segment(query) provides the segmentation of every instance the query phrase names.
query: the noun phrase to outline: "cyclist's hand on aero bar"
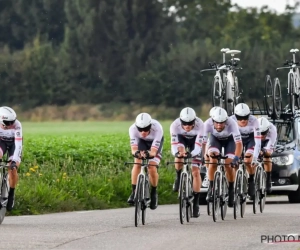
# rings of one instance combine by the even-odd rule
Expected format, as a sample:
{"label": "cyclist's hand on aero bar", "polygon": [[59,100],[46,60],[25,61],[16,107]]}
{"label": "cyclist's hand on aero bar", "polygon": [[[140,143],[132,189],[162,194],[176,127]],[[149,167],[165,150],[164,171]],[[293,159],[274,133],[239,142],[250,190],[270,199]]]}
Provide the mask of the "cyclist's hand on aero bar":
{"label": "cyclist's hand on aero bar", "polygon": [[135,152],[133,156],[136,158],[141,159],[141,154],[139,150]]}
{"label": "cyclist's hand on aero bar", "polygon": [[141,157],[147,159],[149,159],[150,155],[150,152],[147,150],[143,151],[141,151]]}
{"label": "cyclist's hand on aero bar", "polygon": [[15,169],[13,168],[18,169],[17,166],[16,162],[14,161],[12,161],[10,167],[11,170]]}
{"label": "cyclist's hand on aero bar", "polygon": [[256,157],[253,157],[252,159],[251,166],[254,167],[258,165],[258,161]]}
{"label": "cyclist's hand on aero bar", "polygon": [[236,167],[238,165],[239,157],[237,156],[235,156],[232,161],[231,164],[232,167]]}
{"label": "cyclist's hand on aero bar", "polygon": [[185,157],[189,158],[193,157],[192,156],[190,152],[186,152],[185,155]]}

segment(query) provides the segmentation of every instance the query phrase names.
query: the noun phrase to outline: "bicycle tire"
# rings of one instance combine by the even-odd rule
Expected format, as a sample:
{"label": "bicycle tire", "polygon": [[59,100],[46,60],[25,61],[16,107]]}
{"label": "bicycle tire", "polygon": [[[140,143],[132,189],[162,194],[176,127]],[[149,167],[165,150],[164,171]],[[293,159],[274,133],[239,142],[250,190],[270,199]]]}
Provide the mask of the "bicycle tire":
{"label": "bicycle tire", "polygon": [[234,185],[234,200],[233,209],[234,219],[237,219],[237,211],[239,210],[240,204],[240,194],[239,196],[240,191],[241,175],[241,171],[239,170],[237,170],[236,177]]}
{"label": "bicycle tire", "polygon": [[[145,198],[143,203],[142,204],[142,224],[145,225],[146,220],[146,216],[147,206],[146,201],[150,199],[150,187],[149,182],[146,177],[144,189],[145,190],[145,195],[144,199]],[[146,192],[146,190],[147,190],[149,191]]]}
{"label": "bicycle tire", "polygon": [[225,85],[226,83],[225,88],[225,109],[227,112],[229,117],[230,116],[234,114],[234,102],[231,91],[232,93],[231,85],[227,77],[224,79],[226,80]]}
{"label": "bicycle tire", "polygon": [[136,189],[135,206],[135,226],[137,227],[139,223],[140,219],[140,214],[142,205],[143,195],[143,177],[141,174],[138,179],[138,183]]}
{"label": "bicycle tire", "polygon": [[257,166],[254,178],[254,184],[255,190],[253,200],[253,213],[256,214],[258,210],[258,206],[260,197],[260,181],[261,169],[262,168],[258,167]]}
{"label": "bicycle tire", "polygon": [[265,96],[264,94],[265,110],[267,111],[267,115],[271,117],[273,113],[273,84],[270,75],[267,75],[265,81]]}
{"label": "bicycle tire", "polygon": [[187,178],[186,174],[182,173],[181,176],[180,182],[179,197],[179,209],[180,223],[183,224],[184,224],[186,213],[185,215],[186,209],[186,178]]}
{"label": "bicycle tire", "polygon": [[212,83],[212,97],[211,95],[212,101],[212,107],[214,107],[218,106],[223,108],[224,107],[223,103],[223,99],[225,99],[221,96],[223,95],[222,90],[222,83],[221,85],[219,77],[215,77]]}
{"label": "bicycle tire", "polygon": [[234,106],[235,106],[240,103],[240,95],[238,81],[238,79],[235,75],[234,80]]}
{"label": "bicycle tire", "polygon": [[288,85],[289,91],[289,103],[292,114],[294,114],[295,110],[295,103],[294,86],[294,76],[291,74],[289,74],[289,81],[288,83],[289,87]]}
{"label": "bicycle tire", "polygon": [[245,211],[246,205],[246,198],[248,182],[246,177],[243,173],[243,187],[241,187],[241,191],[242,190],[240,194],[240,212],[241,218],[244,218]]}
{"label": "bicycle tire", "polygon": [[1,185],[0,196],[0,201],[2,205],[1,204],[0,213],[0,223],[1,225],[5,217],[6,211],[6,207],[8,196],[9,190],[8,175],[3,168],[1,172],[1,177],[0,181]]}
{"label": "bicycle tire", "polygon": [[213,221],[215,222],[219,219],[218,218],[220,207],[220,172],[216,171],[218,172],[215,172],[213,188],[212,190],[213,194],[212,212],[213,217]]}
{"label": "bicycle tire", "polygon": [[273,113],[271,118],[274,119],[279,119],[281,114],[282,106],[282,98],[280,82],[278,78],[276,78],[274,79],[273,94]]}
{"label": "bicycle tire", "polygon": [[260,212],[263,213],[265,207],[266,199],[266,174],[263,170],[262,175],[262,185],[260,189]]}
{"label": "bicycle tire", "polygon": [[223,187],[221,198],[222,196],[221,203],[221,216],[222,220],[226,220],[225,219],[227,213],[228,193],[228,186],[226,180],[226,179],[223,175],[222,187]]}
{"label": "bicycle tire", "polygon": [[190,202],[190,197],[193,198],[192,185],[191,179],[188,178],[188,194],[186,198],[187,202],[186,203],[186,221],[189,222],[191,217],[192,217],[192,212],[193,202]]}

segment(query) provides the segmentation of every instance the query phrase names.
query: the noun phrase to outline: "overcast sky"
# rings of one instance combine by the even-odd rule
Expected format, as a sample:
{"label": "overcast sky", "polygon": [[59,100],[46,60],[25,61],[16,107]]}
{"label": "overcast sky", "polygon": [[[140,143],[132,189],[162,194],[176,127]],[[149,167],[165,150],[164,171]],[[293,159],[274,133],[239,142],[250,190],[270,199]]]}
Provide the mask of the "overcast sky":
{"label": "overcast sky", "polygon": [[255,7],[259,8],[265,5],[269,6],[269,8],[274,10],[280,13],[283,13],[285,9],[287,3],[288,1],[290,5],[294,5],[295,0],[288,0],[290,1],[284,0],[231,0],[231,4],[236,4],[235,3],[242,7]]}

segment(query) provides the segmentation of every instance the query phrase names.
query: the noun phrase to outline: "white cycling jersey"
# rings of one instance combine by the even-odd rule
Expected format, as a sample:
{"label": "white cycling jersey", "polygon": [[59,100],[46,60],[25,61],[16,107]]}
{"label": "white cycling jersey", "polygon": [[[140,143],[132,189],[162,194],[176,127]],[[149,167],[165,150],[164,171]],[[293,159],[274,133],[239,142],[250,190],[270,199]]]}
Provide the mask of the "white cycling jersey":
{"label": "white cycling jersey", "polygon": [[277,138],[277,129],[275,125],[270,122],[270,127],[266,137],[265,140],[269,140],[267,144],[264,148],[267,150],[273,151],[275,147],[275,145]]}
{"label": "white cycling jersey", "polygon": [[209,133],[216,137],[216,138],[220,140],[224,140],[228,138],[228,137],[232,135],[235,142],[241,142],[241,135],[236,122],[230,117],[229,116],[227,120],[226,120],[224,129],[220,132],[219,132],[214,128],[213,119],[211,118],[207,119],[204,123],[204,132],[203,139],[202,143],[205,144],[207,143],[208,135]]}
{"label": "white cycling jersey", "polygon": [[159,149],[160,146],[162,141],[163,133],[163,129],[161,125],[157,120],[153,119],[152,118],[150,133],[146,136],[148,137],[142,137],[139,132],[135,124],[132,124],[129,129],[130,143],[131,146],[138,146],[138,142],[140,138],[141,139],[147,141],[153,141],[151,147],[153,147]]}
{"label": "white cycling jersey", "polygon": [[[242,139],[246,139],[248,138],[250,134],[254,133],[254,137],[255,145],[253,155],[253,157],[257,158],[261,149],[261,137],[259,129],[259,124],[258,120],[255,116],[251,115],[250,114],[249,119],[247,125],[244,127],[242,127],[238,126],[239,130],[241,134]],[[231,118],[237,122],[235,115],[232,115]]]}
{"label": "white cycling jersey", "polygon": [[19,162],[20,162],[20,159],[22,151],[22,139],[23,141],[22,134],[22,126],[20,122],[21,121],[16,120],[12,128],[10,129],[5,129],[0,126],[0,140],[1,140],[8,143],[13,142],[15,143],[15,148],[14,153],[12,157],[12,161]]}
{"label": "white cycling jersey", "polygon": [[178,118],[172,123],[170,127],[171,141],[171,151],[174,156],[178,151],[178,147],[182,146],[183,147],[185,146],[179,142],[178,135],[182,135],[184,137],[188,139],[191,139],[196,137],[193,151],[191,153],[192,157],[193,157],[201,153],[202,145],[202,141],[204,130],[204,124],[202,120],[200,118],[196,117],[195,124],[192,130],[188,132],[183,129],[181,123],[180,118]]}

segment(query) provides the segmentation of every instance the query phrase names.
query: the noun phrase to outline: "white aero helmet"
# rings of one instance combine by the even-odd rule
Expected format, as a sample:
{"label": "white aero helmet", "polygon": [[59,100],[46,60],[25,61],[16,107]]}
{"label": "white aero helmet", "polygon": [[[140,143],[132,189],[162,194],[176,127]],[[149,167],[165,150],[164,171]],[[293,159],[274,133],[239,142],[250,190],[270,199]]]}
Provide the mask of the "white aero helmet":
{"label": "white aero helmet", "polygon": [[190,122],[194,122],[196,118],[196,114],[194,110],[195,109],[189,108],[191,107],[187,107],[183,109],[182,109],[180,113],[180,118],[181,122],[189,123]]}
{"label": "white aero helmet", "polygon": [[266,134],[266,133],[269,129],[270,128],[270,124],[268,120],[264,117],[259,117],[261,118],[258,118],[259,123],[259,127],[260,131],[262,134]]}
{"label": "white aero helmet", "polygon": [[214,121],[220,123],[224,122],[228,119],[228,115],[225,109],[218,107],[212,111],[211,117],[213,120]]}
{"label": "white aero helmet", "polygon": [[211,117],[213,112],[216,108],[220,108],[218,106],[214,106],[216,107],[212,107],[210,110],[209,115]]}
{"label": "white aero helmet", "polygon": [[15,112],[12,108],[5,106],[2,107],[0,107],[0,121],[3,126],[9,126],[13,125],[17,117]]}
{"label": "white aero helmet", "polygon": [[136,118],[135,124],[138,129],[144,129],[141,131],[146,131],[150,130],[151,126],[152,119],[150,115],[147,113],[140,113]]}
{"label": "white aero helmet", "polygon": [[249,116],[250,114],[250,110],[248,105],[244,103],[240,103],[235,107],[234,112],[236,116],[238,116],[242,117]]}

